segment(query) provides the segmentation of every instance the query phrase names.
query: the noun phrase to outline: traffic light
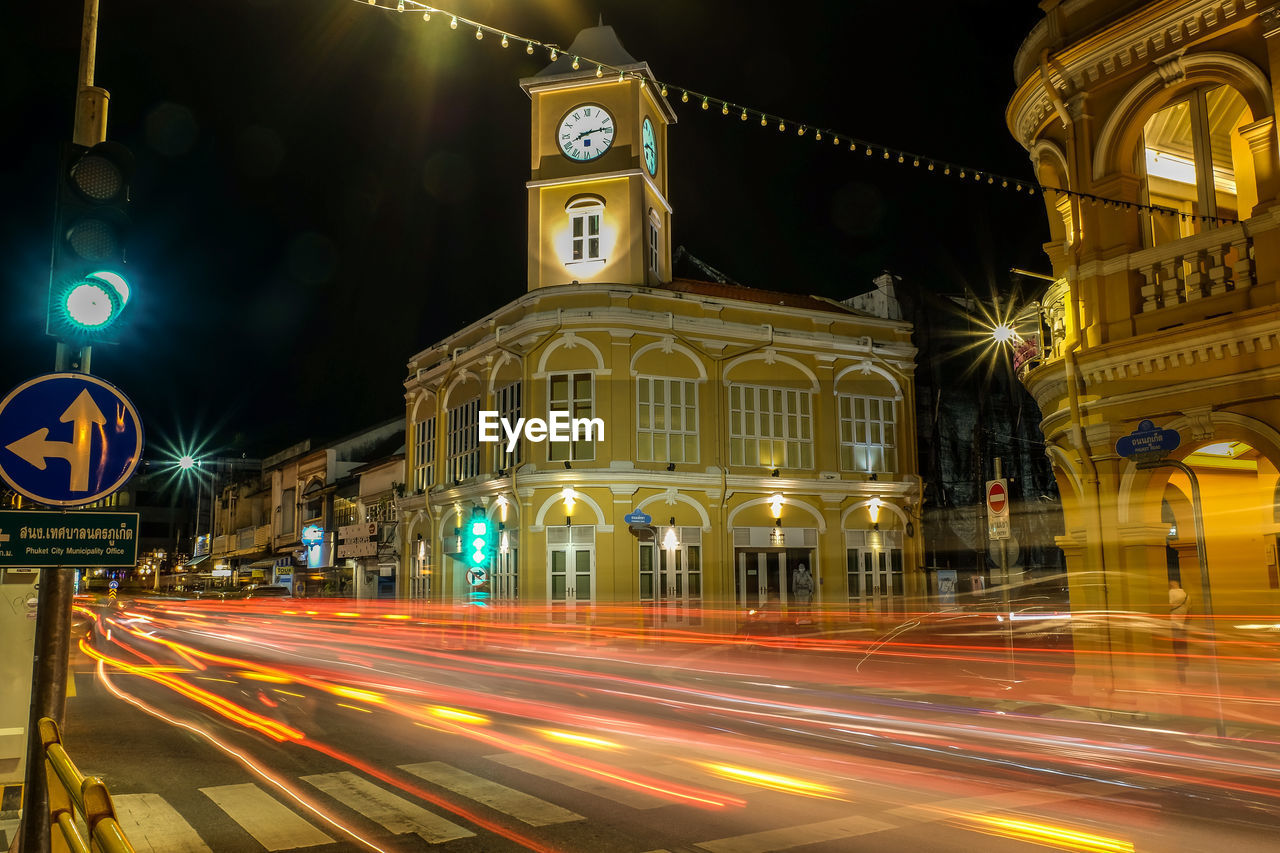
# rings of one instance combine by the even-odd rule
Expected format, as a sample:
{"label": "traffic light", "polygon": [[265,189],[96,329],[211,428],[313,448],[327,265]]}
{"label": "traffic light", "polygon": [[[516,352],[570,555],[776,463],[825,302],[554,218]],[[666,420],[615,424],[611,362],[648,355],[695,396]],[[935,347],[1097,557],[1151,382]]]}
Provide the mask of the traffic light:
{"label": "traffic light", "polygon": [[486,568],[491,564],[495,550],[496,532],[497,525],[487,518],[483,507],[475,507],[472,511],[472,515],[464,530],[462,545],[463,560],[469,568]]}
{"label": "traffic light", "polygon": [[46,326],[46,333],[62,340],[88,344],[113,342],[118,339],[119,321],[130,295],[125,246],[130,222],[126,212],[129,199],[129,183],[134,161],[128,149],[118,143],[104,142],[91,147],[69,144],[65,147],[60,164]]}

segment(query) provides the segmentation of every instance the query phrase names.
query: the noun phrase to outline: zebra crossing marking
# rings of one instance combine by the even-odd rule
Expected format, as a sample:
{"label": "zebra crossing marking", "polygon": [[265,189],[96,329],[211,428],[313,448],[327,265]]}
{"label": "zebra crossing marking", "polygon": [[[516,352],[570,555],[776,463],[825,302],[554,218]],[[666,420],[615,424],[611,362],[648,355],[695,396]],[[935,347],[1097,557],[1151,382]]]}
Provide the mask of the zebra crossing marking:
{"label": "zebra crossing marking", "polygon": [[333,839],[302,818],[287,806],[253,783],[245,783],[198,789],[256,840],[268,851],[274,851],[308,847],[331,843]]}
{"label": "zebra crossing marking", "polygon": [[409,765],[399,765],[399,769],[475,801],[480,802],[532,826],[542,826],[584,820],[583,816],[529,794],[524,793],[441,762],[427,762]]}
{"label": "zebra crossing marking", "polygon": [[301,778],[334,799],[377,823],[393,834],[414,833],[429,843],[438,843],[476,835],[472,832],[372,783],[352,772],[343,771],[334,773],[310,775]]}
{"label": "zebra crossing marking", "polygon": [[653,795],[609,783],[605,780],[546,764],[528,756],[512,753],[501,753],[487,756],[487,759],[538,777],[553,781],[586,793],[605,798],[622,805],[638,809],[650,809],[670,805],[669,801]]}
{"label": "zebra crossing marking", "polygon": [[137,794],[112,794],[112,801],[115,807],[120,828],[138,853],[213,853],[192,826],[160,795],[147,793]]}
{"label": "zebra crossing marking", "polygon": [[853,816],[833,820],[769,830],[698,843],[694,845],[712,853],[768,853],[772,851],[780,851],[817,843],[840,840],[896,828],[893,824],[863,816]]}

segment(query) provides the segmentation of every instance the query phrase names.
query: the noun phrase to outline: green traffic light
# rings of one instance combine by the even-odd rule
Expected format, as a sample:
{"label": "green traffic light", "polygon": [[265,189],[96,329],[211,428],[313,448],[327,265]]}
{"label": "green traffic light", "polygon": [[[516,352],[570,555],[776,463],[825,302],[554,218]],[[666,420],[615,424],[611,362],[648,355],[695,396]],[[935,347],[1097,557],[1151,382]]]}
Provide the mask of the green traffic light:
{"label": "green traffic light", "polygon": [[110,323],[117,312],[118,298],[112,288],[97,279],[87,279],[70,288],[66,293],[63,307],[70,321],[77,327],[88,330],[94,330],[102,328]]}

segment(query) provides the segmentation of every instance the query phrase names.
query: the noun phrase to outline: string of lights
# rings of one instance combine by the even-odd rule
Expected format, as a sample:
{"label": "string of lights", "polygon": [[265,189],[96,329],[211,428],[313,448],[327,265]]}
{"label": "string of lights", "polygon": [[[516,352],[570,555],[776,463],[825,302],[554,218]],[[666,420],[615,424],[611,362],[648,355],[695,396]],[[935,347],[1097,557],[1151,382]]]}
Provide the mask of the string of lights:
{"label": "string of lights", "polygon": [[[1113,199],[1059,187],[1040,186],[1036,181],[1011,177],[989,170],[967,166],[870,141],[825,127],[791,119],[723,99],[669,82],[654,80],[664,98],[675,96],[681,104],[696,103],[705,112],[717,111],[723,116],[737,116],[740,122],[754,122],[763,128],[776,127],[778,132],[785,133],[792,127],[797,138],[809,137],[816,143],[827,141],[832,145],[867,157],[911,167],[1020,194],[1036,195],[1043,190],[1067,194],[1108,208],[1140,210],[1205,222],[1234,223],[1236,219],[1189,214],[1167,207]],[[476,20],[414,0],[396,0],[392,6],[378,0],[355,0],[384,10],[420,14],[425,22],[447,18],[450,29],[472,31],[477,41],[489,36],[499,38],[501,47],[523,44],[525,53],[546,52],[551,62],[556,62],[561,55],[572,56],[571,67],[575,70],[594,65],[597,77],[616,76],[619,82],[635,78],[643,87],[650,82],[648,76],[585,56],[568,54],[561,46],[500,29]]]}

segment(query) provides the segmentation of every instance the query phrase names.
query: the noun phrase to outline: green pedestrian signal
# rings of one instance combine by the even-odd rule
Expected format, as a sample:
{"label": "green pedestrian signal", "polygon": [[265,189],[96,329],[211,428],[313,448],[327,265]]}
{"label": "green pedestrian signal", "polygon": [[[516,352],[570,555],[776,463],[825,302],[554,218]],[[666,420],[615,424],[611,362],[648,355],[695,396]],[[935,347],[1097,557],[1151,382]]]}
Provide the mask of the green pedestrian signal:
{"label": "green pedestrian signal", "polygon": [[466,528],[463,544],[463,551],[468,565],[472,567],[487,567],[492,559],[494,548],[494,531],[493,526],[486,517],[483,508],[477,507],[472,510],[472,517]]}
{"label": "green pedestrian signal", "polygon": [[126,211],[129,200],[128,182],[133,168],[132,154],[118,143],[104,142],[92,147],[69,144],[61,158],[45,332],[59,339],[89,344],[113,342],[118,339],[118,322],[130,298],[129,276],[125,266],[129,220]]}

